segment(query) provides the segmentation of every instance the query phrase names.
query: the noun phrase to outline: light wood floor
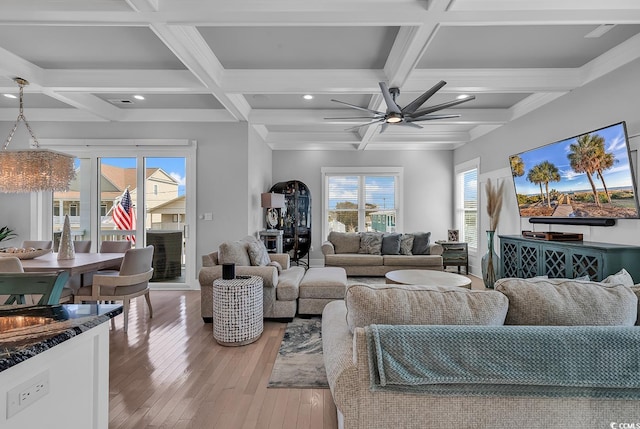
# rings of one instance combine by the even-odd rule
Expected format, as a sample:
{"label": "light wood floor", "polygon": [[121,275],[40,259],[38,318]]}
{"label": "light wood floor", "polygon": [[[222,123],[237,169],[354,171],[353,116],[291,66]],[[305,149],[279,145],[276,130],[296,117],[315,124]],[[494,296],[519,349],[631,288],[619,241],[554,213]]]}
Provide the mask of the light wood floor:
{"label": "light wood floor", "polygon": [[[214,428],[225,429],[248,428],[337,428],[336,409],[328,389],[266,389],[267,383],[284,333],[285,323],[266,321],[264,332],[258,342],[242,347],[222,347],[213,340],[212,325],[203,323],[200,314],[200,291],[151,291],[154,319],[149,319],[143,297],[139,298],[131,305],[128,335],[122,331],[122,315],[116,318],[115,330],[110,331],[110,429],[155,429],[186,428],[199,429]],[[484,289],[481,279],[471,276],[473,289]]]}
{"label": "light wood floor", "polygon": [[128,335],[122,331],[122,316],[116,317],[116,329],[110,332],[110,398],[109,429],[191,428],[195,429],[216,428],[224,429],[247,428],[337,428],[336,410],[329,389],[266,389],[267,383],[284,333],[285,323],[266,321],[264,332],[258,342],[242,347],[222,347],[213,340],[212,325],[203,323],[200,317],[200,291],[151,291],[154,319],[148,319],[144,299],[139,297],[131,307]]}

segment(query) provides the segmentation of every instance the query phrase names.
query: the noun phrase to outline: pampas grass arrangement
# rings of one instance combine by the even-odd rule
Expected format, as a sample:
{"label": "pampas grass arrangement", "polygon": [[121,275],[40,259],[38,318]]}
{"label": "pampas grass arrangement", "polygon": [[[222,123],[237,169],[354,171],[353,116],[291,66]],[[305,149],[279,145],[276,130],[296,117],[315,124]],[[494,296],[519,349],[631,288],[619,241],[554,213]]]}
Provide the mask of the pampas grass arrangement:
{"label": "pampas grass arrangement", "polygon": [[487,179],[485,189],[487,200],[487,212],[489,219],[490,230],[495,231],[497,227],[498,223],[503,200],[503,192],[504,180],[499,185],[495,186],[492,185],[491,179]]}

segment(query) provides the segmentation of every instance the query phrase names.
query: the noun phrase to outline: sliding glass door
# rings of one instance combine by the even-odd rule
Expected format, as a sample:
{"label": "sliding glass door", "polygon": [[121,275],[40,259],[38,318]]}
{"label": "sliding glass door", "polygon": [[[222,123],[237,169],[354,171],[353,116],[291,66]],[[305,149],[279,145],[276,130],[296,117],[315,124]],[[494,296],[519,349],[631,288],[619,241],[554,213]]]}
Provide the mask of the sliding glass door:
{"label": "sliding glass door", "polygon": [[134,248],[149,245],[154,245],[154,274],[152,281],[155,288],[196,288],[195,275],[195,240],[190,240],[189,227],[195,224],[195,204],[188,194],[196,189],[192,182],[196,172],[189,171],[195,166],[195,146],[185,142],[189,149],[139,147],[127,150],[99,147],[94,147],[90,150],[80,149],[76,153],[65,146],[64,151],[76,155],[77,179],[72,183],[69,192],[53,192],[50,208],[51,233],[57,247],[65,216],[69,216],[73,238],[77,240],[91,240],[93,252],[99,251],[101,242],[109,240],[129,240]]}

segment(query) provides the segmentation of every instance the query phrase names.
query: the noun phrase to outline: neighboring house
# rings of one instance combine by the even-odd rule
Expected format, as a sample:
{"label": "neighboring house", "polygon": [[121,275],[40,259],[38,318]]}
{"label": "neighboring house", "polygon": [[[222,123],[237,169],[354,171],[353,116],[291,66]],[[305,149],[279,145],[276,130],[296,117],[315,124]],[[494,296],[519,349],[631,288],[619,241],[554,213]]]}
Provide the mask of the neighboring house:
{"label": "neighboring house", "polygon": [[[146,195],[147,211],[145,221],[145,228],[154,228],[153,223],[173,223],[173,215],[177,215],[176,224],[184,219],[185,208],[184,203],[184,196],[180,199],[178,195],[178,182],[160,168],[147,168],[145,173],[146,181]],[[106,164],[102,164],[100,185],[101,193],[100,215],[103,229],[116,229],[110,217],[112,211],[128,186],[133,205],[136,205],[138,187],[135,168],[124,168]],[[69,215],[71,226],[76,235],[83,236],[88,227],[81,224],[82,199],[81,195],[82,177],[79,173],[77,177],[72,183],[68,192],[55,192],[53,196],[53,231],[61,230],[65,215]],[[181,200],[172,207],[172,213],[167,213],[171,218],[168,222],[164,217],[159,221],[154,220],[153,209],[176,200]],[[83,217],[83,222],[88,222],[88,217]]]}
{"label": "neighboring house", "polygon": [[153,208],[148,209],[148,221],[150,221],[150,228],[154,230],[181,230],[185,221],[185,204],[186,196],[182,195],[172,200],[168,201]]}
{"label": "neighboring house", "polygon": [[381,232],[395,232],[396,228],[396,214],[395,210],[383,211],[370,212],[371,226],[371,230]]}

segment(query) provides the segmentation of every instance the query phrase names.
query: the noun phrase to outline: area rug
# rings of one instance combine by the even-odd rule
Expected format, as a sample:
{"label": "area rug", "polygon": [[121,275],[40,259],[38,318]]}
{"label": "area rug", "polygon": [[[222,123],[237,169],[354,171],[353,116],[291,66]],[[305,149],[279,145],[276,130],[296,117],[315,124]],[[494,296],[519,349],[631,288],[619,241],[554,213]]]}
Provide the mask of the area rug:
{"label": "area rug", "polygon": [[288,324],[272,372],[268,387],[273,388],[328,388],[328,384],[322,355],[321,322],[320,316],[311,318],[296,318]]}

